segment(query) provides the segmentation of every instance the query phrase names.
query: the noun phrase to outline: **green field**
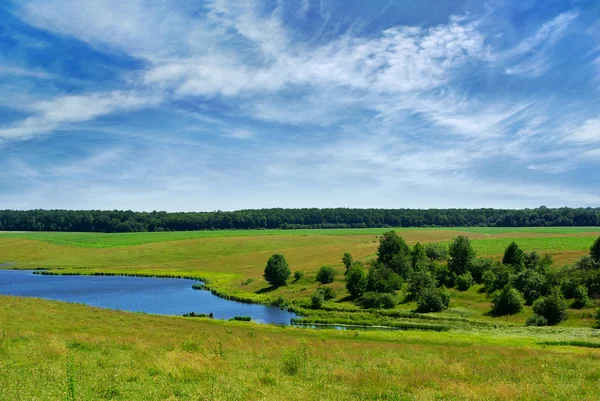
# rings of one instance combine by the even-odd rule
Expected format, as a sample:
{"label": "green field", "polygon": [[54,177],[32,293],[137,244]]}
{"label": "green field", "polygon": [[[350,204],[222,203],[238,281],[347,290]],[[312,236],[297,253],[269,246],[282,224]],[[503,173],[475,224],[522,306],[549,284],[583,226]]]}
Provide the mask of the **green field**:
{"label": "green field", "polygon": [[[600,343],[600,337],[592,329],[556,328],[520,328],[515,330],[431,332],[415,331],[376,332],[297,329],[247,323],[164,317],[104,310],[78,305],[49,301],[0,296],[0,399],[5,400],[284,400],[596,400],[600,389],[599,359],[600,349],[590,347]],[[550,341],[577,346],[546,345]]]}
{"label": "green field", "polygon": [[[63,273],[72,272],[83,274],[98,272],[106,273],[191,276],[207,280],[210,288],[221,294],[268,304],[281,296],[288,301],[308,299],[318,287],[315,278],[318,268],[323,265],[331,265],[342,271],[341,256],[348,251],[357,259],[366,261],[375,256],[378,244],[378,236],[389,229],[373,229],[289,230],[250,230],[111,234],[95,233],[28,232],[24,233],[0,233],[0,262],[14,262],[18,268],[46,268]],[[469,235],[478,256],[500,258],[507,245],[514,240],[527,252],[534,251],[552,254],[557,268],[584,255],[600,232],[599,227],[563,228],[476,228],[429,229],[403,228],[396,229],[409,243],[438,241],[447,243],[458,235]],[[269,292],[265,292],[269,287],[262,276],[266,261],[272,253],[282,253],[289,262],[292,271],[305,272],[303,279]],[[466,292],[454,291],[451,306],[463,316],[488,319],[490,299],[475,287]],[[592,307],[572,312],[566,324],[589,326],[593,324]],[[338,274],[333,286],[342,299],[345,292],[343,275]],[[523,313],[507,318],[508,322],[521,323],[532,313],[527,307]],[[415,304],[402,304],[397,308],[412,309]]]}
{"label": "green field", "polygon": [[[385,331],[354,331],[284,327],[193,318],[167,317],[128,313],[42,300],[0,296],[0,400],[260,400],[264,399],[317,400],[430,400],[597,399],[600,383],[597,366],[600,359],[600,330],[594,328],[596,304],[568,311],[568,319],[554,327],[525,327],[524,322],[532,314],[531,307],[508,317],[489,316],[490,300],[478,284],[463,292],[453,290],[449,309],[441,313],[415,314],[415,302],[402,303],[392,310],[362,310],[345,298],[344,275],[338,274],[332,286],[339,296],[317,311],[304,307],[319,285],[314,279],[320,266],[332,265],[341,273],[343,252],[350,252],[358,260],[368,261],[375,256],[382,229],[344,229],[336,230],[272,230],[104,234],[94,233],[0,233],[0,263],[14,262],[9,268],[45,268],[58,273],[102,273],[191,276],[207,280],[208,286],[217,293],[266,304],[282,297],[303,314],[307,322],[394,326],[403,330]],[[396,229],[409,243],[448,242],[458,235],[468,235],[479,256],[500,259],[506,246],[514,240],[527,252],[534,250],[553,255],[556,270],[586,254],[600,230],[596,228],[520,228]],[[272,290],[262,277],[266,260],[274,253],[284,254],[292,270],[305,272],[302,279]]]}

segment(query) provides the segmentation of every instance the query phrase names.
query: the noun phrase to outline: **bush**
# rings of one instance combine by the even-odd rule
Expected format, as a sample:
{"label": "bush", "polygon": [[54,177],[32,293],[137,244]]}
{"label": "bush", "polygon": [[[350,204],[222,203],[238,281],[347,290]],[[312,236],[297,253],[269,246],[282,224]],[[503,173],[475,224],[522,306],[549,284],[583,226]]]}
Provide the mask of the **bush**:
{"label": "bush", "polygon": [[592,259],[595,263],[600,265],[600,237],[598,237],[593,244],[590,249],[590,255]]}
{"label": "bush", "polygon": [[513,281],[513,286],[523,294],[527,305],[531,305],[538,298],[547,294],[548,286],[547,278],[543,275],[532,269],[525,269],[517,275]]}
{"label": "bush", "polygon": [[413,269],[426,264],[428,260],[428,258],[426,254],[424,246],[418,242],[413,246],[413,247],[411,251],[411,261],[412,267]]}
{"label": "bush", "polygon": [[285,350],[282,357],[282,368],[283,372],[289,375],[293,376],[301,373],[306,375],[307,371],[308,363],[308,348],[306,342],[301,342],[297,347]]}
{"label": "bush", "polygon": [[473,278],[475,282],[479,284],[483,283],[483,274],[487,271],[491,270],[494,265],[494,261],[492,259],[482,258],[477,258],[472,262],[470,271]]}
{"label": "bush", "polygon": [[575,300],[572,304],[572,307],[575,308],[579,309],[585,307],[589,302],[588,290],[586,286],[582,285],[580,285],[575,288],[574,295]]}
{"label": "bush", "polygon": [[432,242],[434,243],[427,243],[425,246],[425,252],[428,258],[432,261],[439,261],[446,260],[448,255],[448,250],[446,246],[442,243]]}
{"label": "bush", "polygon": [[565,280],[560,283],[560,288],[563,295],[566,299],[571,299],[575,297],[575,293],[577,286],[577,282],[571,278],[566,278]]}
{"label": "bush", "polygon": [[493,313],[497,315],[501,315],[514,314],[520,312],[523,308],[524,303],[524,299],[521,293],[517,290],[508,285],[501,290],[495,293],[494,294],[492,302],[492,309]]}
{"label": "bush", "polygon": [[472,275],[468,272],[464,274],[457,277],[456,281],[457,289],[461,291],[465,291],[467,290],[473,285],[474,281]]}
{"label": "bush", "polygon": [[382,308],[387,309],[391,309],[397,305],[398,301],[392,294],[386,293],[367,292],[363,296],[356,300],[357,304],[364,308],[371,309],[378,309]]}
{"label": "bush", "polygon": [[391,269],[380,264],[375,264],[369,271],[367,278],[367,290],[373,292],[388,293],[392,293],[400,289],[402,285],[402,278],[396,273],[391,270]]}
{"label": "bush", "polygon": [[317,274],[316,279],[319,282],[323,284],[333,283],[335,275],[335,270],[333,267],[329,266],[322,266]]}
{"label": "bush", "polygon": [[470,268],[471,263],[475,257],[475,253],[468,238],[464,236],[459,236],[454,239],[449,248],[449,256],[448,265],[451,271],[455,273],[457,276],[466,273]]}
{"label": "bush", "polygon": [[348,271],[346,275],[346,288],[352,298],[356,298],[362,296],[366,290],[368,281],[365,271],[362,265],[357,264],[353,264]]}
{"label": "bush", "polygon": [[302,279],[304,276],[304,272],[298,271],[297,270],[294,274],[294,281],[298,281]]}
{"label": "bush", "polygon": [[377,257],[377,261],[382,264],[389,266],[391,262],[393,257],[398,254],[409,255],[410,251],[408,246],[402,237],[399,237],[395,231],[390,231],[382,234],[380,238],[380,243],[378,248]]}
{"label": "bush", "polygon": [[288,264],[283,255],[279,254],[273,254],[269,259],[265,268],[264,273],[264,277],[267,282],[274,286],[278,286],[285,285],[287,280],[291,274]]}
{"label": "bush", "polygon": [[251,321],[251,317],[249,316],[235,316],[229,320],[240,321]]}
{"label": "bush", "polygon": [[546,326],[548,325],[548,321],[545,317],[535,314],[531,316],[526,320],[526,325],[529,326]]}
{"label": "bush", "polygon": [[343,257],[342,260],[342,261],[345,266],[345,273],[346,275],[351,266],[353,262],[353,258],[351,254],[346,252]]}
{"label": "bush", "polygon": [[524,253],[514,241],[513,241],[505,250],[502,262],[503,264],[511,266],[517,271],[520,271],[524,267],[525,261],[525,257]]}
{"label": "bush", "polygon": [[443,285],[450,288],[455,286],[456,282],[456,275],[452,272],[450,270],[446,264],[436,264],[433,269],[433,274],[439,286]]}
{"label": "bush", "polygon": [[567,304],[562,295],[558,290],[554,290],[550,295],[541,298],[535,301],[533,305],[533,309],[534,313],[544,317],[547,319],[549,325],[554,325],[566,319]]}
{"label": "bush", "polygon": [[408,299],[418,299],[422,291],[428,288],[437,287],[437,281],[429,271],[419,270],[415,270],[411,275],[409,280],[408,285],[407,291]]}
{"label": "bush", "polygon": [[331,300],[336,298],[336,294],[334,290],[330,287],[322,287],[318,289],[317,292],[319,292],[322,294],[325,301]]}
{"label": "bush", "polygon": [[311,299],[311,307],[314,309],[321,309],[325,301],[323,293],[317,290],[312,296]]}
{"label": "bush", "polygon": [[441,312],[449,307],[450,298],[450,294],[445,287],[437,288],[430,287],[421,291],[420,295],[417,301],[418,307],[418,311],[422,313],[433,312]]}
{"label": "bush", "polygon": [[596,312],[596,324],[599,329],[600,327],[600,307]]}

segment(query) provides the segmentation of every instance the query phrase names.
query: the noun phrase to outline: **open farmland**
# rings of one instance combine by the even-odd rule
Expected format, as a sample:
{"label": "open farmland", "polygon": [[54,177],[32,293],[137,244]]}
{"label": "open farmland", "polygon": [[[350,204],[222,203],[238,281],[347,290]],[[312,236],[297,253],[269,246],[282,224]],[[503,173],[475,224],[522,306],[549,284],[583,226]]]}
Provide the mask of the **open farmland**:
{"label": "open farmland", "polygon": [[[214,231],[110,234],[92,233],[0,233],[0,262],[14,262],[16,268],[47,268],[55,272],[87,274],[100,272],[104,273],[190,276],[207,280],[211,289],[221,294],[268,304],[280,297],[289,300],[308,300],[318,286],[314,279],[321,265],[333,265],[339,272],[343,271],[342,254],[349,252],[358,260],[368,261],[375,256],[380,235],[389,229],[287,230]],[[468,235],[478,256],[500,259],[507,245],[514,240],[527,252],[534,251],[551,254],[555,260],[554,269],[573,262],[588,252],[591,245],[600,232],[599,228],[511,228],[395,229],[409,243],[448,242],[459,235]],[[262,277],[265,264],[270,255],[281,252],[288,261],[292,270],[304,272],[304,278],[272,291]],[[486,294],[480,292],[481,286],[474,286],[467,292],[454,291],[451,306],[465,316],[488,319],[490,300]],[[593,324],[591,306],[572,313],[567,324],[588,326]],[[509,322],[522,323],[532,312],[526,307],[523,313],[503,319]],[[332,286],[339,295],[345,292],[343,275],[338,274]],[[406,303],[399,308],[414,308],[416,304]]]}

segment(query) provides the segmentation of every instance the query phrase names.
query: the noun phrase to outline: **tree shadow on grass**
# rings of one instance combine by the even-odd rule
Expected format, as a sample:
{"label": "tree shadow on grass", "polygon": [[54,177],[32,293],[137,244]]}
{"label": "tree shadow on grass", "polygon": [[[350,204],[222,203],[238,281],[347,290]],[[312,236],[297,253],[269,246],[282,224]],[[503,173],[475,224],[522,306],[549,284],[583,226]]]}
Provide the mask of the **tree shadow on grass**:
{"label": "tree shadow on grass", "polygon": [[278,288],[280,287],[275,285],[274,285],[270,285],[272,286],[266,287],[256,291],[255,293],[258,294],[262,294],[269,293],[273,291]]}

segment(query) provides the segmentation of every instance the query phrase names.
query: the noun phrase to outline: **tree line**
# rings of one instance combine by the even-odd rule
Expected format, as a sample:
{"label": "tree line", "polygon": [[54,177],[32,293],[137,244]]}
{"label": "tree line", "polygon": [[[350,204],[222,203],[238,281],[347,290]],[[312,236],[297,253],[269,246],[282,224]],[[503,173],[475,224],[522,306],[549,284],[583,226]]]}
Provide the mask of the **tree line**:
{"label": "tree line", "polygon": [[366,228],[389,227],[453,227],[476,226],[501,227],[564,226],[600,226],[600,208],[542,208],[516,210],[508,209],[387,209],[318,208],[286,209],[281,208],[252,210],[201,212],[182,212],[170,213],[162,211],[149,212],[89,210],[0,210],[0,230],[7,231],[131,232],[242,229],[291,229],[314,228]]}

